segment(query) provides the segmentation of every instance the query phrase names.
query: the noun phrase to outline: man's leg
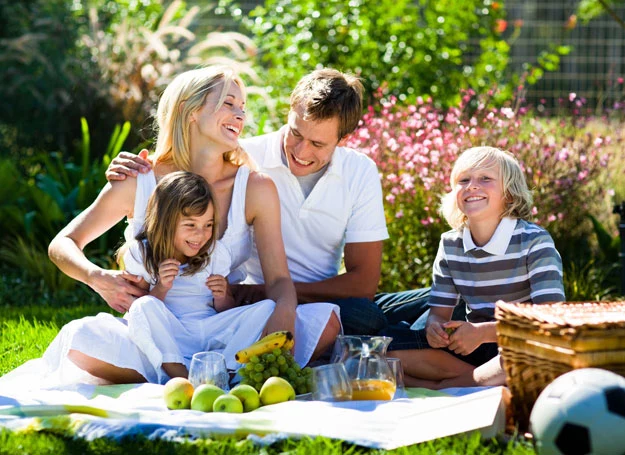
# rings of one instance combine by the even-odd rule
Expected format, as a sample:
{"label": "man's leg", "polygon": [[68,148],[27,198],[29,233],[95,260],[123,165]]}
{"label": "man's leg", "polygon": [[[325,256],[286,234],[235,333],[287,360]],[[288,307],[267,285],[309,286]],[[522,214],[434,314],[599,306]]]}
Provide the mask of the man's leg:
{"label": "man's leg", "polygon": [[404,321],[411,324],[419,318],[428,308],[427,304],[430,292],[430,288],[424,288],[393,293],[380,293],[375,296],[374,301],[379,308],[384,312],[389,324],[396,324]]}
{"label": "man's leg", "polygon": [[350,335],[375,335],[387,326],[387,321],[385,316],[381,309],[371,300],[364,298],[346,298],[331,301],[340,307],[340,318],[345,334]]}

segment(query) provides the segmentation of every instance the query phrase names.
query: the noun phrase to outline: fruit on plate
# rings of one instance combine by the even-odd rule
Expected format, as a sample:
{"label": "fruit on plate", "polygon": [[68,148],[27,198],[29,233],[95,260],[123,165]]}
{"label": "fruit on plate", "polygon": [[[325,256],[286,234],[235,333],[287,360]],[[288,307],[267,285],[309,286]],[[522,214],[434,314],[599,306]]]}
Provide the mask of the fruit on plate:
{"label": "fruit on plate", "polygon": [[232,389],[229,393],[236,396],[242,403],[244,412],[249,412],[254,410],[260,407],[260,399],[258,391],[250,385],[244,384],[239,384]]}
{"label": "fruit on plate", "polygon": [[235,360],[240,363],[248,363],[252,356],[259,355],[270,352],[275,349],[279,348],[283,348],[288,351],[294,346],[294,339],[293,334],[289,331],[280,331],[271,333],[244,349],[238,351],[235,355]]}
{"label": "fruit on plate", "polygon": [[295,391],[289,382],[282,378],[278,377],[271,377],[266,380],[261,389],[259,394],[260,400],[263,405],[267,405],[279,403],[296,399],[295,398]]}
{"label": "fruit on plate", "polygon": [[189,409],[194,391],[194,386],[185,378],[177,377],[171,379],[166,383],[163,394],[164,400],[168,408],[173,410],[182,409]]}
{"label": "fruit on plate", "polygon": [[307,367],[302,369],[296,362],[290,351],[295,343],[291,333],[287,331],[273,333],[237,353],[235,357],[238,362],[244,364],[238,371],[242,384],[252,385],[259,393],[262,386],[267,379],[273,376],[280,377],[288,381],[297,393],[302,394],[310,392],[310,377],[313,371]]}
{"label": "fruit on plate", "polygon": [[214,401],[221,395],[225,394],[224,390],[213,384],[201,384],[194,391],[191,401],[191,409],[206,412],[212,412]]}

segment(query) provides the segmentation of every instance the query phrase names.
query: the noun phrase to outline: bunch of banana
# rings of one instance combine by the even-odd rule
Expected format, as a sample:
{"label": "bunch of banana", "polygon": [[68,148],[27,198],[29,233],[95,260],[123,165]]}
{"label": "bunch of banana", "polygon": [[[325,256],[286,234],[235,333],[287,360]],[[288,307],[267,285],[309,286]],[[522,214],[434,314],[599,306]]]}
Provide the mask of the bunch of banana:
{"label": "bunch of banana", "polygon": [[253,356],[259,356],[265,353],[270,353],[275,349],[279,349],[281,348],[286,351],[290,350],[294,345],[294,339],[293,334],[289,331],[278,331],[267,335],[246,348],[239,351],[235,354],[235,360],[240,363],[248,363]]}

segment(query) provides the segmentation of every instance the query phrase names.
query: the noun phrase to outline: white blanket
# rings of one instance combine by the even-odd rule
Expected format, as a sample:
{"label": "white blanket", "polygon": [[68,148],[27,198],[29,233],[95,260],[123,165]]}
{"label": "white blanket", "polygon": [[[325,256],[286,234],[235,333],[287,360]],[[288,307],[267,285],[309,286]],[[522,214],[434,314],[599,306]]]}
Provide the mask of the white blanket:
{"label": "white blanket", "polygon": [[69,435],[89,439],[107,436],[115,438],[133,434],[142,434],[150,438],[209,437],[216,434],[228,434],[241,437],[252,435],[260,436],[271,442],[283,437],[325,436],[372,448],[392,449],[450,435],[479,430],[488,438],[504,430],[505,411],[504,400],[505,389],[500,387],[490,388],[450,389],[443,393],[420,389],[407,389],[408,397],[391,401],[356,401],[337,403],[306,401],[293,401],[260,408],[250,413],[240,414],[206,413],[189,410],[172,411],[166,408],[162,396],[164,386],[152,384],[104,386],[81,384],[71,386],[46,388],[45,384],[31,385],[21,384],[9,375],[0,379],[0,425],[17,431],[47,429],[65,432]]}

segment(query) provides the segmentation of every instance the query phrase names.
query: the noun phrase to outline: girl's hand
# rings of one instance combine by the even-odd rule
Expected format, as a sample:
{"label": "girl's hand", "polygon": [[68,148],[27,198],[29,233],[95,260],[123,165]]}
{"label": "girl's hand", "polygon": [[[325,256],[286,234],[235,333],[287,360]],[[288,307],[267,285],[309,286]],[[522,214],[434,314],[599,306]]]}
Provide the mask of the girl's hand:
{"label": "girl's hand", "polygon": [[450,321],[442,325],[446,329],[452,329],[454,330],[450,337],[450,342],[447,348],[459,355],[467,355],[474,351],[483,342],[479,327],[473,323],[461,321]]}
{"label": "girl's hand", "polygon": [[207,287],[212,291],[214,297],[224,297],[229,294],[229,286],[225,276],[219,275],[214,274],[209,276],[206,282]]}
{"label": "girl's hand", "polygon": [[170,290],[173,284],[173,280],[175,279],[179,272],[180,262],[175,259],[166,259],[159,264],[159,271],[158,269],[159,278],[156,287],[158,287],[162,290],[166,291]]}

